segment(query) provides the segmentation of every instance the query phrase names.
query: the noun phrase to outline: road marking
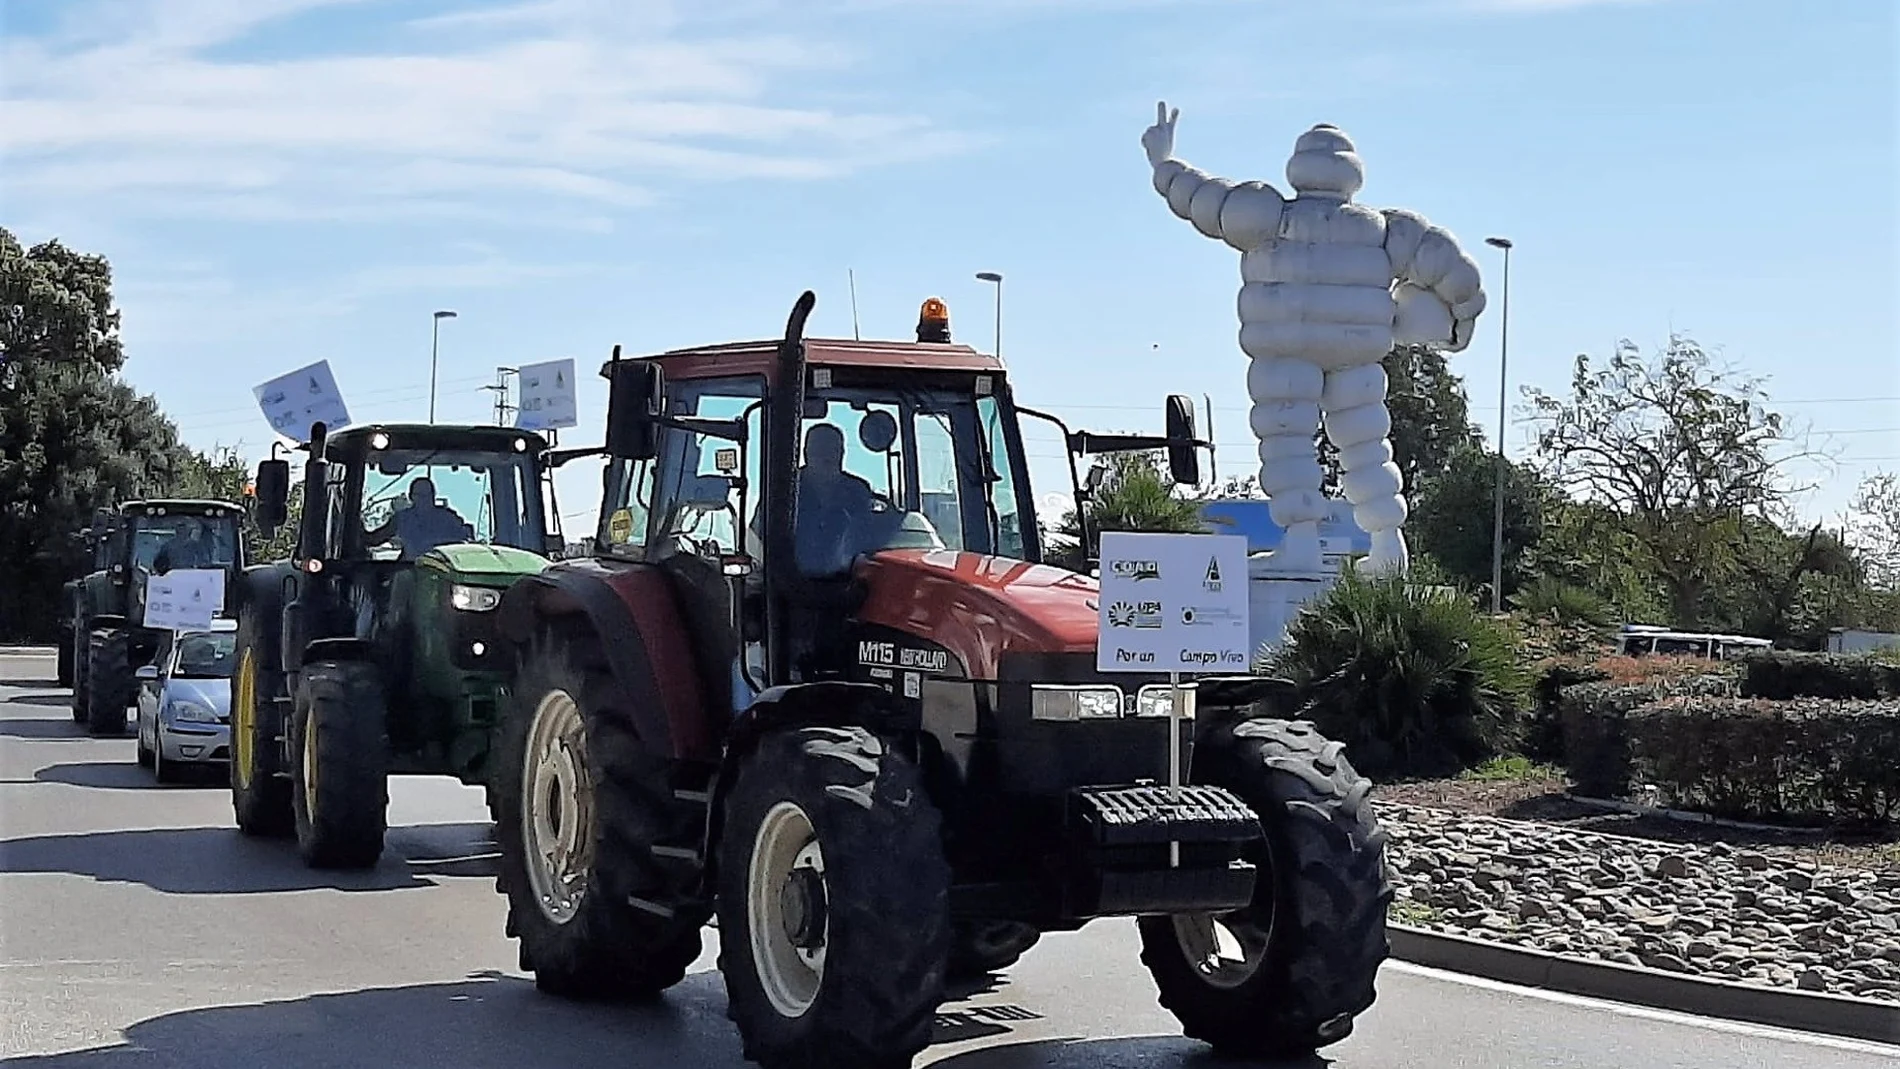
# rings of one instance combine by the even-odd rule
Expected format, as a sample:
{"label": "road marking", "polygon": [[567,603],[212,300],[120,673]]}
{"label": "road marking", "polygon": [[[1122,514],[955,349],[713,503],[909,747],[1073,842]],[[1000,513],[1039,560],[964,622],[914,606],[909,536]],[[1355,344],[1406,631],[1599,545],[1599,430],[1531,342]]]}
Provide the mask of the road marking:
{"label": "road marking", "polygon": [[1436,980],[1466,985],[1492,991],[1523,996],[1625,1016],[1696,1027],[1754,1038],[1762,1038],[1858,1053],[1892,1056],[1900,1054],[1900,1046],[1804,1032],[1770,1026],[1705,1017],[1674,1011],[1624,1004],[1595,998],[1515,985],[1486,978],[1466,975],[1389,959],[1386,968]]}

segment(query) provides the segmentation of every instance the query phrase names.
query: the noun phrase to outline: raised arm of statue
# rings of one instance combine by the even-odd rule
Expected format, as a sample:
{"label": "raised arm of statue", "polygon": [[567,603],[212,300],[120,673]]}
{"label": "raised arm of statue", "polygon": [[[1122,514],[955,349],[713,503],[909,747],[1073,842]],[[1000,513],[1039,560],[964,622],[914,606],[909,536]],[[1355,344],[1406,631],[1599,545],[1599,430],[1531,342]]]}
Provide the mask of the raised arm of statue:
{"label": "raised arm of statue", "polygon": [[1243,253],[1270,241],[1277,235],[1284,203],[1282,195],[1268,183],[1255,181],[1238,183],[1208,174],[1173,156],[1174,130],[1179,112],[1158,101],[1156,123],[1143,133],[1142,143],[1152,167],[1154,187],[1178,217],[1189,221],[1205,236],[1223,241]]}
{"label": "raised arm of statue", "polygon": [[1401,325],[1412,324],[1414,329],[1399,329],[1399,341],[1421,341],[1445,346],[1450,351],[1462,351],[1469,343],[1477,318],[1487,304],[1477,264],[1459,245],[1454,235],[1430,223],[1417,213],[1403,209],[1385,209],[1387,250],[1398,289]]}

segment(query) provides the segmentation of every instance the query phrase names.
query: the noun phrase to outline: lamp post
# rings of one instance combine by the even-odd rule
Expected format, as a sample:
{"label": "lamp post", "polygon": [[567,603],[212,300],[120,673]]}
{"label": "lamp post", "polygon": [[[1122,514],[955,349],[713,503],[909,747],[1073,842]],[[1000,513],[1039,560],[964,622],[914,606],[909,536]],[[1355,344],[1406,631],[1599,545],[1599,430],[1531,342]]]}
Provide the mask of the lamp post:
{"label": "lamp post", "polygon": [[1500,339],[1500,363],[1499,406],[1492,562],[1492,613],[1502,613],[1502,571],[1506,461],[1504,440],[1506,429],[1506,389],[1508,361],[1510,258],[1513,241],[1503,237],[1487,237],[1486,244],[1502,250],[1504,258],[1504,274]]}
{"label": "lamp post", "polygon": [[1003,277],[1000,273],[988,271],[976,273],[977,280],[993,283],[996,287],[995,298],[995,328],[994,354],[1000,362],[1001,317],[1001,298]]}
{"label": "lamp post", "polygon": [[436,409],[436,390],[439,347],[439,326],[443,319],[457,317],[457,312],[450,310],[439,310],[433,313],[432,334],[431,377],[429,421],[432,425],[435,421]]}

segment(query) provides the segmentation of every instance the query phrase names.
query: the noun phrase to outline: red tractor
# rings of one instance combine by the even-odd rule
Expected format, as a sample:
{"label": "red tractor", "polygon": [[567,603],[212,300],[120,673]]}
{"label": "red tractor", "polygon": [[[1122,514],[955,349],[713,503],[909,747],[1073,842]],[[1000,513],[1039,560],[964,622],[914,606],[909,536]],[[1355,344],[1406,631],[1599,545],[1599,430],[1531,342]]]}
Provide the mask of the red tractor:
{"label": "red tractor", "polygon": [[[1045,563],[1017,418],[1054,419],[1016,406],[999,361],[949,340],[940,302],[929,302],[915,342],[804,339],[810,292],[803,294],[781,340],[726,344],[612,361],[602,510],[593,558],[563,560],[509,590],[498,620],[519,658],[500,734],[495,803],[508,931],[541,989],[568,997],[650,996],[682,980],[713,920],[731,1009],[749,1058],[771,1069],[906,1067],[926,1045],[949,978],[1007,967],[1041,935],[1107,917],[1137,917],[1144,962],[1185,1032],[1229,1054],[1299,1056],[1344,1038],[1374,999],[1391,891],[1367,783],[1311,725],[1269,715],[1285,684],[1255,677],[1199,678],[1178,710],[1167,680],[1096,672],[1097,582]],[[1199,482],[1192,406],[1171,396],[1164,438],[1062,432],[1072,454],[1165,448],[1176,482]],[[1170,796],[1170,747],[1187,754],[1186,787]]]}

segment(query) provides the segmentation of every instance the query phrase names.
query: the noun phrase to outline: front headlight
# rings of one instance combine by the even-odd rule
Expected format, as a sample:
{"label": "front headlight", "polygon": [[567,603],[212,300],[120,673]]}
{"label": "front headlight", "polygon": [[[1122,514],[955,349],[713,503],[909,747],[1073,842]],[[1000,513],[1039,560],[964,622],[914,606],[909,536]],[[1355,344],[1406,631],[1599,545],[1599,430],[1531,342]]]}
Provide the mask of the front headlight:
{"label": "front headlight", "polygon": [[494,610],[499,604],[503,595],[500,590],[492,588],[453,584],[451,588],[451,604],[454,609],[463,611],[480,612]]}
{"label": "front headlight", "polygon": [[175,701],[170,707],[170,719],[175,722],[186,723],[217,723],[218,719],[213,710],[201,704],[188,701]]}
{"label": "front headlight", "polygon": [[1032,718],[1037,720],[1058,721],[1072,721],[1084,719],[1107,719],[1121,717],[1122,691],[1116,686],[1068,686],[1040,684],[1032,686]]}
{"label": "front headlight", "polygon": [[[1150,684],[1140,688],[1137,694],[1137,717],[1167,717],[1174,709],[1173,688],[1167,684]],[[1179,715],[1185,717],[1189,715],[1185,702]]]}

